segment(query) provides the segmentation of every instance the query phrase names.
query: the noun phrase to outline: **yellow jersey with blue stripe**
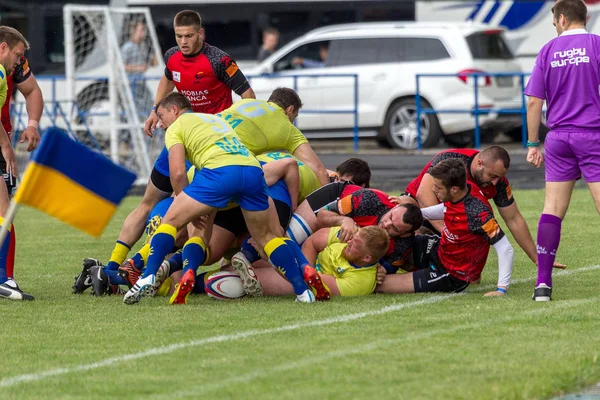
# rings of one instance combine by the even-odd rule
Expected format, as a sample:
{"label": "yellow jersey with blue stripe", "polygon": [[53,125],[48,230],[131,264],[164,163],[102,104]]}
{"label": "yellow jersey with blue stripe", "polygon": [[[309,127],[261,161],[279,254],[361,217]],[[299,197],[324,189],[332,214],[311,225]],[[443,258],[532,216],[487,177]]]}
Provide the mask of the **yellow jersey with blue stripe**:
{"label": "yellow jersey with blue stripe", "polygon": [[328,245],[323,251],[318,254],[315,267],[318,272],[335,277],[341,296],[361,296],[370,294],[374,291],[376,284],[377,263],[369,266],[361,267],[355,265],[346,260],[343,256],[343,251],[347,244],[339,242],[339,237],[340,227],[334,227],[330,229],[328,240]]}
{"label": "yellow jersey with blue stripe", "polygon": [[1,109],[4,105],[6,101],[7,97],[8,86],[7,77],[6,71],[3,65],[0,64],[0,107]]}
{"label": "yellow jersey with blue stripe", "polygon": [[260,164],[253,155],[240,141],[238,137],[229,124],[222,119],[212,114],[193,113],[188,112],[179,116],[177,120],[167,129],[165,136],[165,145],[168,149],[177,144],[184,144],[186,159],[199,169],[203,168],[214,169],[226,166],[255,166],[260,168]]}
{"label": "yellow jersey with blue stripe", "polygon": [[291,154],[284,152],[271,152],[262,154],[256,156],[259,161],[268,162],[289,158],[293,158],[297,161],[299,169],[300,183],[298,204],[305,200],[308,195],[322,186],[316,175],[312,170],[312,169]]}
{"label": "yellow jersey with blue stripe", "polygon": [[246,147],[255,154],[279,150],[285,150],[292,154],[302,144],[309,142],[297,127],[292,124],[282,108],[276,104],[262,100],[252,99],[242,99],[227,109],[218,114],[230,124]]}

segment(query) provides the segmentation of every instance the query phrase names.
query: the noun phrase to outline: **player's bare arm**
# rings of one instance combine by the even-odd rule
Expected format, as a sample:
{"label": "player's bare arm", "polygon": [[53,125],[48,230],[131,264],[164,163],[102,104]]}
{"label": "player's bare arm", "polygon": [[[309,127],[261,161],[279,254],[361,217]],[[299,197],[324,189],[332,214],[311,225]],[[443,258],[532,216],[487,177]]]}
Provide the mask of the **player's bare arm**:
{"label": "player's bare arm", "polygon": [[297,147],[293,154],[293,155],[299,159],[308,166],[316,175],[322,186],[329,183],[329,175],[326,169],[319,158],[314,152],[309,143],[304,143]]}
{"label": "player's bare arm", "polygon": [[11,172],[13,176],[18,176],[17,162],[14,151],[10,143],[9,137],[4,128],[0,123],[0,148],[3,156],[6,162],[6,166],[7,170]]}
{"label": "player's bare arm", "polygon": [[298,200],[300,188],[300,177],[298,163],[292,158],[284,159],[273,161],[263,165],[263,168],[265,179],[267,186],[271,186],[281,179],[283,179],[287,187],[292,204],[292,212],[298,207]]}
{"label": "player's bare arm", "polygon": [[244,99],[250,98],[252,99],[256,99],[256,97],[255,93],[251,87],[249,87],[246,91],[241,94],[241,98]]}
{"label": "player's bare arm", "polygon": [[43,111],[43,97],[42,92],[33,74],[30,74],[26,80],[20,83],[16,84],[17,88],[25,98],[28,117],[29,120],[27,128],[23,132],[21,136],[20,143],[28,142],[27,151],[31,151],[35,149],[39,143],[40,137],[38,129],[38,124],[41,118]]}
{"label": "player's bare arm", "polygon": [[[159,104],[157,103],[174,90],[175,86],[174,82],[170,80],[164,75],[160,79],[155,98],[154,104]],[[158,121],[158,117],[154,109],[148,118],[145,123],[144,130],[148,136],[152,137],[157,125]]]}
{"label": "player's bare arm", "polygon": [[185,147],[181,144],[175,144],[169,150],[169,168],[171,184],[176,195],[180,193],[189,184],[186,170],[185,159]]}
{"label": "player's bare arm", "polygon": [[326,248],[328,244],[329,234],[331,228],[323,228],[316,232],[307,239],[302,246],[302,251],[304,255],[308,261],[311,265],[315,265],[316,259],[318,254]]}
{"label": "player's bare arm", "polygon": [[340,215],[338,213],[324,209],[321,209],[317,215],[317,227],[322,228],[326,228],[336,226],[341,226],[340,237],[340,241],[345,243],[358,231],[358,227],[352,218],[346,216]]}
{"label": "player's bare arm", "polygon": [[[539,142],[539,128],[540,128],[544,99],[532,96],[530,96],[527,107],[527,117],[528,139],[529,142]],[[526,159],[530,164],[538,168],[541,166],[544,160],[544,155],[539,146],[535,146],[531,147],[528,147],[528,152]]]}
{"label": "player's bare arm", "polygon": [[[427,173],[423,177],[416,195],[416,197],[420,207],[423,208],[433,206],[438,204],[439,202],[433,190],[434,179],[431,175]],[[443,220],[433,220],[429,222],[439,231],[437,232],[442,232],[444,224]]]}

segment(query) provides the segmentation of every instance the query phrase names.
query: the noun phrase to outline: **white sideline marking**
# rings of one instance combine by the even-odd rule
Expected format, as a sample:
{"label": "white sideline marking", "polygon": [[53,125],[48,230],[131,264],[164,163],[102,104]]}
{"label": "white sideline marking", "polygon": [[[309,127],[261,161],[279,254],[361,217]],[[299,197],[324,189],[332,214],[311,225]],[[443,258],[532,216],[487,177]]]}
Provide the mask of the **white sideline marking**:
{"label": "white sideline marking", "polygon": [[[62,368],[57,368],[35,373],[18,375],[0,380],[0,387],[9,387],[18,385],[22,383],[39,381],[51,377],[77,372],[82,372],[100,368],[123,362],[170,353],[185,348],[230,341],[268,334],[297,330],[303,328],[314,327],[346,322],[383,314],[417,306],[436,303],[464,294],[460,293],[450,294],[434,295],[417,301],[390,305],[377,310],[351,314],[320,320],[260,330],[251,330],[225,335],[219,335],[206,338],[171,344],[171,345],[152,348],[144,351],[110,358],[98,362]],[[600,269],[600,264],[571,270],[563,270],[553,273],[553,277],[568,275],[592,270]],[[512,281],[511,284],[517,284],[531,281],[536,279],[532,277]],[[496,285],[490,285],[478,288],[472,291],[493,290]]]}
{"label": "white sideline marking", "polygon": [[512,321],[523,319],[527,319],[533,315],[545,314],[558,310],[577,306],[587,303],[600,301],[600,297],[563,301],[552,304],[552,307],[532,310],[511,317],[493,318],[483,322],[474,323],[443,329],[429,331],[421,333],[403,336],[397,339],[378,340],[362,346],[328,352],[318,356],[309,357],[289,363],[280,364],[263,369],[255,370],[246,374],[235,376],[228,376],[222,381],[204,383],[199,385],[187,385],[186,390],[155,395],[150,397],[151,399],[172,398],[178,398],[191,395],[199,395],[229,387],[234,384],[240,384],[283,372],[319,364],[329,360],[372,351],[384,346],[388,347],[396,345],[401,345],[406,342],[440,335],[449,334],[468,329],[475,329]]}

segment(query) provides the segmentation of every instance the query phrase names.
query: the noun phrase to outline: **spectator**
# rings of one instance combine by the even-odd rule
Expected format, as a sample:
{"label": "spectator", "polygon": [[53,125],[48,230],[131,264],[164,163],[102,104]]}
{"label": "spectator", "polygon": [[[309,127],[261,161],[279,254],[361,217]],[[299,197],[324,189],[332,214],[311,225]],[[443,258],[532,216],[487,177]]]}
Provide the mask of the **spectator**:
{"label": "spectator", "polygon": [[260,62],[264,60],[270,56],[274,53],[277,47],[279,39],[279,32],[276,28],[272,27],[267,27],[263,32],[263,43],[260,49],[257,57],[257,61]]}
{"label": "spectator", "polygon": [[326,61],[328,56],[328,52],[329,42],[324,42],[319,45],[319,54],[320,60],[316,60],[308,59],[300,57],[294,57],[292,60],[292,66],[300,66],[303,68],[321,68],[325,67]]}
{"label": "spectator", "polygon": [[138,113],[143,116],[147,115],[152,105],[153,96],[146,86],[144,78],[140,76],[146,71],[149,66],[153,66],[158,63],[151,53],[152,48],[146,41],[146,24],[141,20],[133,23],[130,27],[130,38],[121,48],[121,56],[127,73],[129,77],[133,96],[135,100]]}

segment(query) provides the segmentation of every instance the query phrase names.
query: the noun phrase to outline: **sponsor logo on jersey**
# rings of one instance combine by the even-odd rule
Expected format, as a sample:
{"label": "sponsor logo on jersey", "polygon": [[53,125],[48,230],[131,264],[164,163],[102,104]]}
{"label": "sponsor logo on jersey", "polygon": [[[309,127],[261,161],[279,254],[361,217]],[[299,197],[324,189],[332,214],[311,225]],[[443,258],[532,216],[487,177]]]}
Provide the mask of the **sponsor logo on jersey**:
{"label": "sponsor logo on jersey", "polygon": [[181,82],[181,73],[176,71],[173,71],[173,81],[177,82]]}

